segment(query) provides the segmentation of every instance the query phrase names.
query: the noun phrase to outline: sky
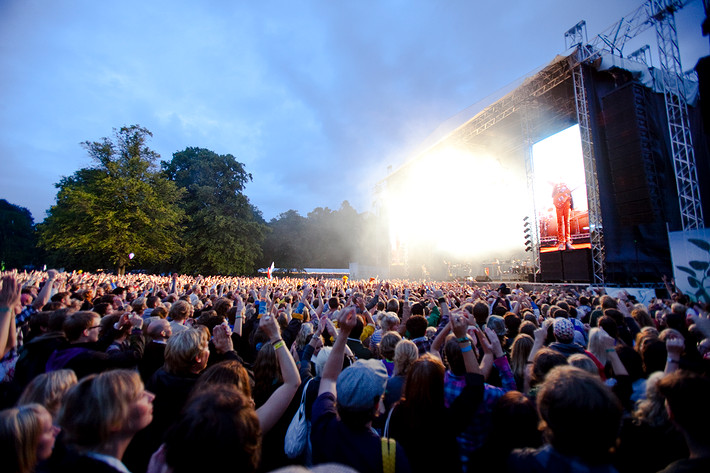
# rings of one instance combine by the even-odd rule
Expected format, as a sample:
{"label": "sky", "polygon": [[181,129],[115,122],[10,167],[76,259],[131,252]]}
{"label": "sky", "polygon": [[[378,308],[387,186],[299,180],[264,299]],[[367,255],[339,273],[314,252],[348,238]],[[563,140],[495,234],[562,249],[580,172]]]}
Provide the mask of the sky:
{"label": "sky", "polygon": [[[501,0],[493,3],[464,0],[302,0],[224,1],[0,0],[0,198],[29,209],[38,223],[54,203],[59,179],[93,163],[80,143],[112,136],[114,128],[137,123],[154,133],[149,145],[164,161],[189,146],[234,155],[254,177],[244,192],[268,221],[291,208],[305,215],[316,207],[338,208],[345,199],[360,212],[371,211],[375,184],[417,154],[439,126],[565,52],[564,32],[581,20],[586,20],[589,39],[641,5],[640,0]],[[694,0],[676,15],[683,68],[687,70],[710,51],[700,27],[704,14],[701,0]]]}

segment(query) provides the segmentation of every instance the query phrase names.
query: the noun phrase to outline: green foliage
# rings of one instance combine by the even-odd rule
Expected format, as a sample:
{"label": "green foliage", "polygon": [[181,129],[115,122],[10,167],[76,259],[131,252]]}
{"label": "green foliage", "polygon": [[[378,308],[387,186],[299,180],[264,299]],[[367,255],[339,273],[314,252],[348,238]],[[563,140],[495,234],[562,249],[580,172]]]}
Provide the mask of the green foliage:
{"label": "green foliage", "polygon": [[[689,262],[690,268],[678,265],[675,268],[688,274],[687,279],[690,286],[695,290],[694,295],[697,300],[703,300],[708,304],[710,301],[710,295],[706,286],[706,280],[710,280],[710,261],[700,261],[694,260]],[[704,240],[690,238],[688,241],[704,251],[710,253],[710,243]]]}
{"label": "green foliage", "polygon": [[0,259],[4,264],[5,268],[19,268],[36,263],[36,242],[33,219],[29,210],[25,208],[14,205],[3,199],[0,199]]}
{"label": "green foliage", "polygon": [[350,262],[357,258],[361,258],[364,251],[362,237],[367,219],[365,214],[360,214],[345,200],[337,212],[327,208],[317,207],[304,218],[295,209],[285,212],[269,222],[270,233],[264,243],[264,256],[262,266],[268,266],[273,261],[277,267],[290,268],[318,267],[323,268],[347,268]]}
{"label": "green foliage", "polygon": [[[104,138],[98,142],[84,142],[83,146],[96,163],[94,167],[81,169],[58,183],[57,203],[50,209],[47,219],[39,226],[40,244],[48,250],[61,252],[65,256],[70,255],[75,265],[87,265],[91,267],[116,265],[121,272],[129,263],[137,266],[153,264],[166,260],[182,251],[177,237],[183,213],[177,203],[183,192],[174,183],[162,176],[156,165],[159,155],[147,147],[146,140],[153,135],[147,129],[134,125],[114,131],[114,139]],[[135,253],[135,259],[129,260],[129,253]]]}
{"label": "green foliage", "polygon": [[307,220],[294,210],[290,210],[280,214],[277,219],[272,219],[269,224],[270,232],[265,239],[263,247],[264,252],[263,267],[269,266],[273,261],[277,267],[290,269],[294,268],[301,269],[308,265],[310,252],[306,250],[305,243],[307,239]]}
{"label": "green foliage", "polygon": [[259,211],[251,205],[243,192],[245,186],[253,177],[245,171],[243,164],[238,162],[232,154],[220,155],[210,150],[199,148],[187,148],[183,151],[174,153],[171,161],[161,163],[164,175],[178,186],[185,188],[186,192],[180,203],[186,217],[183,238],[185,250],[179,261],[182,271],[204,274],[249,274],[255,271],[258,259],[261,255],[261,245],[267,229]]}

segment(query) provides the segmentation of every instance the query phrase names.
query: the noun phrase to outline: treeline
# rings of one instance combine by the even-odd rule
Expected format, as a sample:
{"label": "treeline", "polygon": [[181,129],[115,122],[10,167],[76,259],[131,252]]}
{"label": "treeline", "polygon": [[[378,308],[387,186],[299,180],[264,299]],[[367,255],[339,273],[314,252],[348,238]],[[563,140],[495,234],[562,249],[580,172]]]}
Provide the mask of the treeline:
{"label": "treeline", "polygon": [[346,268],[353,259],[372,264],[374,254],[371,245],[376,240],[374,217],[366,213],[360,214],[345,200],[337,211],[319,207],[304,217],[294,210],[290,210],[267,222],[244,193],[245,185],[253,178],[232,154],[221,155],[206,149],[189,147],[173,154],[171,161],[161,161],[159,155],[148,147],[147,141],[153,134],[142,126],[134,125],[114,130],[114,137],[81,143],[93,160],[93,166],[79,170],[55,184],[58,190],[56,200],[44,221],[35,225],[28,209],[0,200],[0,260],[6,269],[48,266],[95,271],[100,269],[122,273],[127,270],[142,269],[152,272],[177,271],[188,274],[250,275],[274,262],[277,267],[298,269],[308,267]]}

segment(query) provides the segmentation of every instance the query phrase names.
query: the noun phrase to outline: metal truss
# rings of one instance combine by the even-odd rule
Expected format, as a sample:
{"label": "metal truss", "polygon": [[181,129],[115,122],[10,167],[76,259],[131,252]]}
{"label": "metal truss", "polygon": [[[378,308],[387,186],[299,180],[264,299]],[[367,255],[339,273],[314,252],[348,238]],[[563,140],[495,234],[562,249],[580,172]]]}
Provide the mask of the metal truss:
{"label": "metal truss", "polygon": [[528,101],[525,106],[520,109],[520,120],[525,149],[525,169],[529,202],[527,215],[532,215],[532,230],[531,234],[532,240],[533,268],[534,282],[537,282],[540,271],[540,227],[535,199],[534,170],[532,147],[534,143],[534,127],[536,122],[539,117],[539,108],[536,101]]}
{"label": "metal truss", "polygon": [[703,215],[697,174],[695,157],[683,80],[684,74],[681,66],[674,12],[680,7],[678,2],[671,0],[650,0],[655,25],[661,66],[667,118],[680,211],[683,231],[704,228]]}
{"label": "metal truss", "polygon": [[577,64],[572,73],[574,86],[576,110],[579,125],[582,148],[586,187],[588,204],[589,228],[592,258],[593,276],[592,286],[603,286],[605,281],[604,275],[605,263],[605,251],[602,216],[599,193],[598,179],[592,134],[584,76],[586,66],[583,57],[588,51],[583,47],[578,47],[576,54]]}
{"label": "metal truss", "polygon": [[[655,27],[657,40],[667,119],[682,225],[683,230],[702,228],[704,223],[693,145],[683,79],[693,77],[682,71],[674,14],[690,2],[687,0],[647,0],[634,11],[588,42],[586,36],[586,25],[583,20],[565,33],[565,39],[567,48],[578,46],[577,62],[590,63],[606,52],[624,58],[623,50],[628,41],[651,27]],[[650,55],[648,48],[644,47],[626,56],[648,65],[650,65]],[[571,67],[576,70],[578,64],[572,62]]]}
{"label": "metal truss", "polygon": [[519,110],[529,102],[543,95],[570,77],[570,69],[567,61],[561,60],[553,64],[549,65],[522,84],[512,92],[482,111],[473,118],[454,131],[452,135],[463,141],[470,141],[475,137]]}

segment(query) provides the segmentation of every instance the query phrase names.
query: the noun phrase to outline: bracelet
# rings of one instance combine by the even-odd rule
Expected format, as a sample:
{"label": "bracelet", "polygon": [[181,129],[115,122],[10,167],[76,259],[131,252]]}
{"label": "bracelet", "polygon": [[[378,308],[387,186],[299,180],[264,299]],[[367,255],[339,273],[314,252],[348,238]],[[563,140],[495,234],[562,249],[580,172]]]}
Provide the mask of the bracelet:
{"label": "bracelet", "polygon": [[464,336],[464,337],[457,338],[456,341],[459,343],[470,342],[470,339],[468,337]]}
{"label": "bracelet", "polygon": [[464,353],[468,352],[472,350],[472,346],[470,344],[466,346],[462,348],[461,347],[461,352]]}
{"label": "bracelet", "polygon": [[12,309],[10,307],[4,306],[5,307],[0,307],[0,312],[8,312]]}
{"label": "bracelet", "polygon": [[667,362],[670,363],[679,363],[680,360],[676,360],[669,357],[668,359],[667,357]]}
{"label": "bracelet", "polygon": [[279,340],[279,341],[273,344],[274,351],[285,346],[284,342],[283,340]]}
{"label": "bracelet", "polygon": [[607,353],[615,352],[615,349],[613,348],[608,348],[605,350],[606,352]]}
{"label": "bracelet", "polygon": [[244,317],[242,316],[235,316],[235,320],[237,319],[241,319]]}
{"label": "bracelet", "polygon": [[275,345],[280,342],[283,342],[283,340],[284,339],[280,338],[276,340],[271,342],[272,345]]}

